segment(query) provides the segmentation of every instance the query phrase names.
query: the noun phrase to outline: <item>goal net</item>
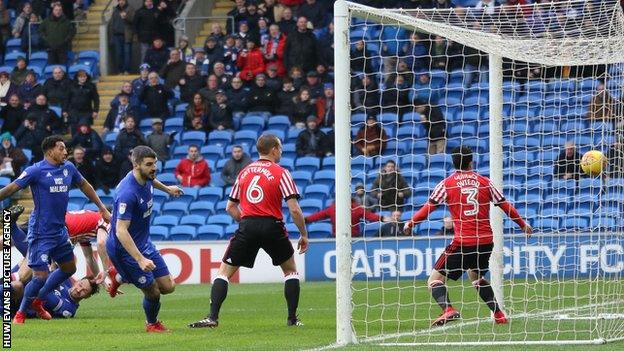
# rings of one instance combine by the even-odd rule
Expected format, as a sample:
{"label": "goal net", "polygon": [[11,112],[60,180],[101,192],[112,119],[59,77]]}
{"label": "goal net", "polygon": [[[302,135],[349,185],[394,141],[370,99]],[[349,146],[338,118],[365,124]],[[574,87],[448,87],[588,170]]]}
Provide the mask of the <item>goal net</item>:
{"label": "goal net", "polygon": [[[337,281],[337,343],[342,344],[355,341],[399,345],[436,344],[536,344],[599,343],[624,339],[624,177],[624,114],[622,85],[624,81],[624,13],[618,0],[596,1],[554,1],[528,5],[417,10],[381,9],[340,1],[335,4],[335,41],[336,121]],[[458,281],[447,281],[451,304],[461,313],[461,319],[437,328],[430,325],[443,312],[430,293],[427,281],[437,258],[454,237],[448,210],[444,205],[415,227],[412,236],[401,236],[401,225],[426,203],[435,185],[453,172],[451,149],[467,145],[473,150],[475,171],[489,178],[536,231],[528,240],[515,223],[493,205],[490,213],[495,242],[488,275],[497,299],[509,319],[509,324],[495,325],[489,310],[465,273]],[[361,236],[351,239],[350,200],[359,183],[381,217],[398,217],[398,231],[381,222],[359,222]],[[607,160],[600,174],[587,174],[580,169],[581,157],[590,150],[601,151]]]}

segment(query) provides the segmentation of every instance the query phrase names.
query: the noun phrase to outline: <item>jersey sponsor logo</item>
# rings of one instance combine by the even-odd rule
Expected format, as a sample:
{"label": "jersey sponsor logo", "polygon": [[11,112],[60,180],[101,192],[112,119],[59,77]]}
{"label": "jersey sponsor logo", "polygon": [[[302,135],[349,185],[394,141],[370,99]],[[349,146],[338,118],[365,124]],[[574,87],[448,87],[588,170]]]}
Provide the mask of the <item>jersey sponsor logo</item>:
{"label": "jersey sponsor logo", "polygon": [[66,178],[68,175],[68,170],[67,169],[63,169],[63,174]]}
{"label": "jersey sponsor logo", "polygon": [[120,203],[119,206],[119,214],[124,214],[126,210],[127,205],[125,204],[127,203]]}
{"label": "jersey sponsor logo", "polygon": [[54,181],[56,185],[63,185],[63,178],[54,178]]}
{"label": "jersey sponsor logo", "polygon": [[23,171],[18,178],[18,179],[22,179],[27,176],[27,172],[25,171]]}
{"label": "jersey sponsor logo", "polygon": [[141,284],[145,284],[147,280],[145,276],[142,276],[138,278],[138,282]]}

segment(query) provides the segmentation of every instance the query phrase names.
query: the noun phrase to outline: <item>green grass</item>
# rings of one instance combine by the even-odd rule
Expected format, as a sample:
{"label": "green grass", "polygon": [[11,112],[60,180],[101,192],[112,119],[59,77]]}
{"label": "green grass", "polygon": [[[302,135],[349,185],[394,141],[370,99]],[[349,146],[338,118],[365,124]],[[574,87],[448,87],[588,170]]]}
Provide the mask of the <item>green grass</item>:
{"label": "green grass", "polygon": [[[282,284],[256,284],[232,285],[221,314],[220,325],[217,329],[189,329],[186,324],[204,317],[208,309],[210,286],[191,285],[178,286],[175,294],[163,297],[160,317],[173,332],[165,335],[145,334],[140,290],[125,285],[125,295],[112,299],[103,294],[84,301],[75,319],[46,321],[29,319],[24,326],[13,326],[13,348],[19,350],[290,350],[313,348],[331,344],[335,339],[335,285],[331,283],[303,283],[299,314],[306,326],[299,328],[285,327],[285,304]],[[526,330],[542,334],[545,339],[570,336],[570,331],[587,328],[586,321],[554,321],[547,318],[514,320],[510,325],[493,327],[491,323],[484,320],[475,324],[476,317],[487,317],[488,313],[483,305],[478,302],[473,289],[468,286],[463,295],[460,287],[451,287],[451,298],[461,310],[464,320],[447,330],[428,329],[429,317],[439,313],[437,306],[432,306],[424,282],[418,281],[415,288],[408,282],[386,282],[382,291],[380,282],[371,283],[366,290],[363,283],[357,283],[353,298],[356,304],[367,302],[369,306],[367,323],[361,322],[365,309],[358,306],[354,315],[358,335],[378,335],[381,331],[389,333],[418,331],[416,334],[385,340],[389,342],[442,341],[468,340],[474,340],[479,334],[483,339],[508,337],[521,338]],[[622,283],[617,281],[596,286],[589,284],[533,284],[526,290],[521,288],[509,289],[510,309],[515,310],[526,303],[536,312],[540,309],[581,306],[587,302],[573,296],[584,296],[590,288],[597,288],[606,299],[611,292],[621,291]],[[595,346],[521,346],[487,347],[491,350],[546,350],[585,351],[589,348],[601,350],[624,350],[624,342]],[[343,348],[347,350],[379,350],[379,345],[360,345]],[[619,320],[609,327],[624,329],[623,321]],[[607,310],[622,313],[624,309],[620,304]],[[435,350],[456,350],[456,347],[435,347]],[[410,349],[424,349],[424,347],[410,347]],[[409,349],[404,347],[382,349]]]}

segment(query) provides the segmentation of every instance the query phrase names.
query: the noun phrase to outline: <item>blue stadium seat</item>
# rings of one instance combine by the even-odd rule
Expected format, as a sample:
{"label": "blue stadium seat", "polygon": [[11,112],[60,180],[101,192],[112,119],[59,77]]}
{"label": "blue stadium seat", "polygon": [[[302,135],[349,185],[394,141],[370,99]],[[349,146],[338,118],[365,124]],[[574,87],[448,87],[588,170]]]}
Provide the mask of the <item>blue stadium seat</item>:
{"label": "blue stadium seat", "polygon": [[237,229],[239,228],[239,224],[235,223],[225,227],[225,234],[224,239],[229,239],[235,234]]}
{"label": "blue stadium seat", "polygon": [[363,236],[366,237],[379,237],[380,235],[380,231],[382,224],[383,223],[377,222],[369,222],[363,224]]}
{"label": "blue stadium seat", "polygon": [[[214,158],[219,159],[224,157],[224,150],[222,146],[216,145],[207,145],[201,147],[200,152],[204,158]],[[227,158],[226,160],[223,161],[227,161]],[[219,168],[218,165],[217,168]]]}
{"label": "blue stadium seat", "polygon": [[215,215],[227,215],[226,207],[227,203],[227,200],[222,200],[224,201],[220,201],[215,204]]}
{"label": "blue stadium seat", "polygon": [[250,145],[254,145],[258,137],[258,135],[257,131],[249,130],[241,130],[234,133],[234,143],[245,144]]}
{"label": "blue stadium seat", "polygon": [[183,118],[179,117],[173,117],[166,119],[164,125],[164,131],[167,133],[177,132],[180,133],[183,131],[183,126],[184,122]]}
{"label": "blue stadium seat", "polygon": [[8,40],[7,40],[5,46],[6,44],[6,52],[17,52],[21,50],[21,38],[12,38]]}
{"label": "blue stadium seat", "polygon": [[248,130],[253,131],[257,133],[263,130],[264,128],[265,121],[264,117],[251,115],[253,116],[246,116],[242,118],[241,123],[241,130]]}
{"label": "blue stadium seat", "polygon": [[197,227],[204,225],[206,222],[206,218],[207,217],[199,215],[192,214],[184,216],[180,219],[180,225],[189,225]]}
{"label": "blue stadium seat", "polygon": [[154,189],[153,198],[154,202],[157,203],[163,203],[169,199],[169,195],[166,193],[160,190],[156,189]]}
{"label": "blue stadium seat", "polygon": [[166,172],[173,172],[173,171],[177,166],[181,160],[179,159],[172,159],[165,161],[165,162],[163,166],[163,171]]}
{"label": "blue stadium seat", "polygon": [[161,214],[162,204],[158,202],[153,202],[152,209],[152,215],[156,216]]}
{"label": "blue stadium seat", "polygon": [[170,227],[174,227],[178,225],[179,220],[177,216],[167,215],[162,215],[154,217],[152,225],[160,225]]}
{"label": "blue stadium seat", "polygon": [[335,168],[335,157],[333,156],[327,156],[323,158],[321,168],[324,170],[334,170]]}
{"label": "blue stadium seat", "polygon": [[314,173],[304,170],[298,170],[292,172],[291,175],[299,190],[301,192],[310,184],[312,183],[312,174]]}
{"label": "blue stadium seat", "polygon": [[169,238],[170,240],[179,241],[189,241],[195,239],[196,235],[196,229],[194,226],[186,225],[178,225],[170,229]]}
{"label": "blue stadium seat", "polygon": [[108,147],[114,147],[116,139],[118,135],[118,133],[116,132],[111,132],[107,133],[104,139],[104,141]]}
{"label": "blue stadium seat", "polygon": [[324,200],[331,197],[330,192],[330,187],[326,185],[322,184],[311,184],[306,187],[304,193],[304,199],[315,199]]}
{"label": "blue stadium seat", "polygon": [[283,144],[282,156],[284,157],[293,159],[297,157],[296,148],[296,147],[295,143],[285,143],[287,144]]}
{"label": "blue stadium seat", "polygon": [[304,129],[294,128],[296,127],[291,127],[287,132],[287,136],[286,143],[295,143],[299,135],[303,130]]}
{"label": "blue stadium seat", "polygon": [[21,57],[26,58],[27,54],[23,52],[19,51],[10,51],[12,52],[8,52],[5,54],[5,58],[4,65],[8,66],[13,67],[15,66],[18,58]]}
{"label": "blue stadium seat", "polygon": [[312,172],[314,172],[320,169],[320,159],[317,157],[300,157],[296,159],[295,164],[295,169],[300,170]]}
{"label": "blue stadium seat", "polygon": [[400,166],[402,170],[415,170],[413,171],[421,170],[425,168],[427,164],[427,160],[426,156],[422,155],[407,154],[400,157]]}
{"label": "blue stadium seat", "polygon": [[177,201],[187,202],[185,203],[189,204],[194,201],[198,198],[199,191],[199,187],[183,187],[182,190],[183,190],[183,194],[178,197]]}
{"label": "blue stadium seat", "polygon": [[555,179],[552,183],[553,194],[562,195],[573,195],[576,190],[576,181],[574,180],[569,180]]}
{"label": "blue stadium seat", "polygon": [[294,165],[294,159],[290,158],[283,157],[280,161],[280,165],[285,168],[289,170],[291,172],[293,172],[295,168]]}
{"label": "blue stadium seat", "polygon": [[225,146],[229,145],[232,141],[233,136],[233,132],[225,130],[220,131],[216,130],[211,132],[210,132],[208,136],[208,143],[212,145],[220,145],[225,147]]}
{"label": "blue stadium seat", "polygon": [[541,218],[543,219],[538,219],[536,222],[536,229],[541,232],[549,232],[558,231],[560,227],[559,225],[559,221],[558,219],[548,218]]}
{"label": "blue stadium seat", "polygon": [[322,201],[318,199],[304,199],[300,201],[300,206],[304,214],[308,215],[312,213],[316,212],[322,209],[323,207],[323,201]]}
{"label": "blue stadium seat", "polygon": [[197,230],[197,240],[219,240],[223,239],[224,235],[224,230],[223,226],[214,224],[210,224],[201,226]]}
{"label": "blue stadium seat", "polygon": [[150,226],[150,236],[151,240],[156,241],[163,241],[168,240],[169,236],[169,228],[165,226]]}
{"label": "blue stadium seat", "polygon": [[450,154],[437,154],[429,156],[429,168],[449,169],[453,167],[452,158]]}
{"label": "blue stadium seat", "polygon": [[419,224],[418,229],[419,236],[420,235],[434,235],[443,228],[443,221],[432,221],[428,220],[430,221],[425,221]]}
{"label": "blue stadium seat", "polygon": [[216,224],[220,225],[225,226],[232,224],[233,220],[232,219],[229,215],[214,215],[210,217],[209,217],[206,224]]}
{"label": "blue stadium seat", "polygon": [[200,200],[200,201],[191,202],[188,209],[188,213],[192,215],[198,215],[202,216],[207,217],[214,214],[214,203],[209,201],[204,201]]}
{"label": "blue stadium seat", "polygon": [[315,173],[313,177],[313,180],[315,184],[322,184],[327,185],[331,188],[334,186],[335,182],[335,174],[334,170],[320,170]]}
{"label": "blue stadium seat", "polygon": [[588,218],[580,217],[575,217],[569,218],[569,217],[563,219],[563,227],[567,229],[568,230],[583,230],[588,228],[589,226],[589,220]]}
{"label": "blue stadium seat", "polygon": [[321,222],[319,223],[311,223],[308,227],[308,232],[309,238],[313,239],[316,238],[327,238],[332,237],[332,233],[333,229],[330,223],[325,223]]}
{"label": "blue stadium seat", "polygon": [[173,173],[162,173],[157,175],[157,179],[163,183],[163,184],[170,185],[174,185],[178,183],[178,181]]}
{"label": "blue stadium seat", "polygon": [[185,158],[188,154],[188,146],[186,145],[175,146],[171,151],[171,154],[173,158],[177,159],[181,159]]}
{"label": "blue stadium seat", "polygon": [[[205,201],[215,203],[219,201],[223,198],[223,189],[218,187],[203,187],[199,189],[198,199],[202,201]],[[230,194],[226,194],[226,196],[228,195]]]}
{"label": "blue stadium seat", "polygon": [[194,144],[201,147],[205,142],[206,140],[206,134],[205,132],[197,131],[188,131],[183,133],[181,139],[181,143],[184,145],[189,145]]}
{"label": "blue stadium seat", "polygon": [[298,227],[293,223],[287,223],[285,226],[286,230],[288,233],[290,239],[297,239],[300,237],[300,233]]}
{"label": "blue stadium seat", "polygon": [[94,69],[92,66],[78,63],[79,64],[74,64],[69,67],[68,74],[70,79],[74,79],[75,78],[75,74],[79,72],[81,70],[85,71],[89,76],[94,77]]}
{"label": "blue stadium seat", "polygon": [[275,129],[286,130],[291,127],[289,117],[284,115],[274,115],[268,119],[268,122],[267,127],[270,129]]}
{"label": "blue stadium seat", "polygon": [[274,129],[269,129],[262,132],[261,135],[270,134],[275,136],[279,139],[281,140],[285,140],[285,138],[286,134],[285,134],[284,130]]}

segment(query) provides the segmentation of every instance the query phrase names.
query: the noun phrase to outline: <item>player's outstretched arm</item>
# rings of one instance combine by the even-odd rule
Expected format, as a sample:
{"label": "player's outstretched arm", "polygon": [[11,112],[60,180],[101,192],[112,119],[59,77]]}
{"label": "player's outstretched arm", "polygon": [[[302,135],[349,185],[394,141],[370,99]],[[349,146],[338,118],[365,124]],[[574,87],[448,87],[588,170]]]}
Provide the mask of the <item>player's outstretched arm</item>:
{"label": "player's outstretched arm", "polygon": [[529,238],[532,235],[533,231],[531,226],[524,220],[512,204],[506,201],[499,203],[498,205],[504,213],[518,225],[524,232]]}
{"label": "player's outstretched arm", "polygon": [[430,202],[426,202],[413,216],[412,219],[406,222],[404,228],[404,233],[407,235],[412,235],[414,225],[426,219],[432,211],[433,212],[438,206]]}
{"label": "player's outstretched arm", "polygon": [[93,255],[93,251],[91,246],[90,244],[87,246],[81,246],[82,251],[87,265],[90,268],[93,275],[96,276],[100,273],[99,267],[96,260]]}
{"label": "player's outstretched arm", "polygon": [[2,201],[8,197],[9,197],[22,188],[15,183],[13,182],[0,189],[0,201]]}
{"label": "player's outstretched arm", "polygon": [[121,243],[124,248],[137,262],[140,268],[144,271],[151,271],[155,269],[155,265],[152,260],[148,259],[141,254],[137,247],[128,230],[130,224],[130,220],[126,220],[118,219],[116,225],[116,235],[118,239]]}
{"label": "player's outstretched arm", "polygon": [[168,186],[164,184],[157,179],[154,179],[153,182],[154,187],[159,190],[163,191],[174,197],[178,197],[184,193],[182,189],[176,185]]}
{"label": "player's outstretched arm", "polygon": [[308,245],[308,238],[307,229],[305,225],[305,221],[303,213],[296,198],[291,198],[287,200],[287,203],[291,217],[293,221],[298,228],[300,233],[300,238],[298,244],[298,249],[301,254],[307,251]]}
{"label": "player's outstretched arm", "polygon": [[79,187],[84,194],[97,206],[102,217],[108,224],[111,219],[111,215],[107,208],[102,202],[92,186],[88,181],[83,178],[79,185]]}
{"label": "player's outstretched arm", "polygon": [[240,222],[241,218],[241,213],[237,202],[229,200],[228,201],[226,205],[226,211],[236,222]]}

